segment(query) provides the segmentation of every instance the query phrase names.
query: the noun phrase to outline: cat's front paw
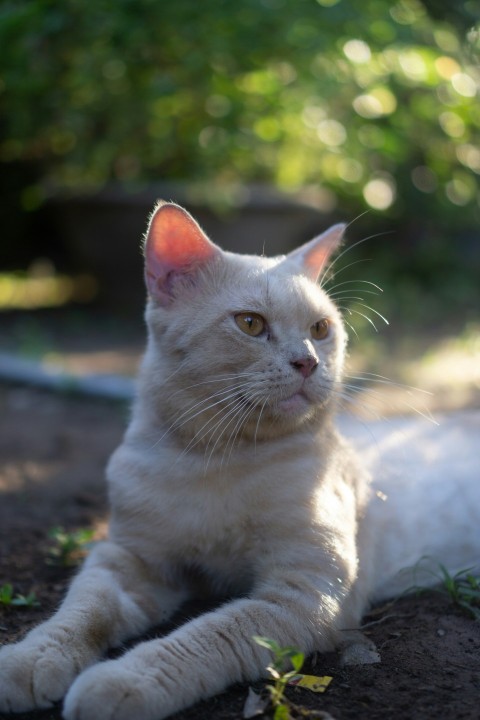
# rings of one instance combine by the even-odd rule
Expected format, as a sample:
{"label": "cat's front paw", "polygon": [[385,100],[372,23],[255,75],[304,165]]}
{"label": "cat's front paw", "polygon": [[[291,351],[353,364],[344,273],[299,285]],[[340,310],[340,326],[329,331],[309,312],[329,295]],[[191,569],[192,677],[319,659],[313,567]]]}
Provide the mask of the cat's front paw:
{"label": "cat's front paw", "polygon": [[161,686],[146,675],[132,671],[121,659],[103,662],[85,671],[73,684],[65,699],[63,714],[64,720],[159,720],[166,716],[164,711],[167,697]]}
{"label": "cat's front paw", "polygon": [[34,642],[27,639],[17,644],[4,647],[0,649],[0,712],[26,712],[37,708],[42,709],[51,707],[53,703],[59,700],[63,697],[78,671],[70,657],[66,656],[59,645],[40,638]]}

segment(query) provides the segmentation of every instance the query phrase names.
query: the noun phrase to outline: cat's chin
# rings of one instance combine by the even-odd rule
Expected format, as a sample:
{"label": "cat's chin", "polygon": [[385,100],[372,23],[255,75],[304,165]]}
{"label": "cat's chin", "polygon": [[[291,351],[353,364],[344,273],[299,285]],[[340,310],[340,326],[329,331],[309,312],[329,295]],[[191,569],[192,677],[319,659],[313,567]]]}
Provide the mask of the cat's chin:
{"label": "cat's chin", "polygon": [[301,390],[278,402],[277,408],[282,414],[295,415],[300,415],[305,413],[311,406],[311,402]]}

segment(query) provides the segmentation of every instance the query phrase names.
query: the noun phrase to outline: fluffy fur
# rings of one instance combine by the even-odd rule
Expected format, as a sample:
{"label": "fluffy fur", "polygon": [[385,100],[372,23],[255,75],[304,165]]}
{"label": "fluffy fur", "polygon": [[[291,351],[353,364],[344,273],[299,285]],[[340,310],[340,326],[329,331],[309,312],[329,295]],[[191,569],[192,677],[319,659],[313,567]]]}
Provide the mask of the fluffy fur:
{"label": "fluffy fur", "polygon": [[[344,644],[345,629],[357,626],[369,601],[403,590],[412,582],[399,571],[428,553],[455,569],[479,561],[480,483],[475,482],[474,451],[480,417],[448,421],[441,430],[411,421],[399,421],[390,431],[380,424],[369,433],[345,427],[357,446],[357,454],[338,431],[335,420],[347,337],[338,310],[316,281],[341,238],[343,227],[339,225],[284,258],[247,257],[224,252],[208,240],[194,220],[178,206],[160,203],[152,217],[146,240],[147,321],[149,336],[130,427],[108,466],[111,513],[109,539],[95,548],[74,581],[59,612],[17,644],[0,649],[0,710],[15,712],[47,707],[65,695],[64,716],[67,720],[161,720],[177,710],[220,691],[233,682],[258,679],[268,663],[268,652],[251,641],[254,635],[264,635],[308,653]],[[141,643],[118,659],[97,663],[106,650],[168,619],[185,599],[204,593],[236,597],[160,639]]]}

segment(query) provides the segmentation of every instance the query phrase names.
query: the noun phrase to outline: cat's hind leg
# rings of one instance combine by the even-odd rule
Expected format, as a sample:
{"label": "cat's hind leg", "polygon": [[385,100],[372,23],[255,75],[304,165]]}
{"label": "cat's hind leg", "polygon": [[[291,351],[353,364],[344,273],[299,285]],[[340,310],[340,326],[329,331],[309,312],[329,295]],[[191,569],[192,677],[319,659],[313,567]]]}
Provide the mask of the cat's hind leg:
{"label": "cat's hind leg", "polygon": [[54,616],[33,630],[21,642],[0,648],[0,712],[23,712],[37,708],[47,708],[64,696],[76,676],[99,659],[108,647],[115,646],[130,637],[140,635],[153,625],[165,621],[185,598],[181,592],[157,586],[144,563],[123,548],[111,542],[104,542],[95,547],[82,569],[73,581],[64,601]]}

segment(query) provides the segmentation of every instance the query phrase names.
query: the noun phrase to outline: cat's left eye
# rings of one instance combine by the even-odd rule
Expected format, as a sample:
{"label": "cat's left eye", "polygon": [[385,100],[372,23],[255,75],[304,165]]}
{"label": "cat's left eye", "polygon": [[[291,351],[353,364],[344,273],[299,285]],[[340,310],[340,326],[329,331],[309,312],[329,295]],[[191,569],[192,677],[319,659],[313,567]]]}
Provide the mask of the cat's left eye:
{"label": "cat's left eye", "polygon": [[253,337],[257,337],[263,333],[266,327],[266,321],[262,316],[256,313],[250,313],[246,312],[244,313],[237,313],[234,317],[236,324],[244,333]]}
{"label": "cat's left eye", "polygon": [[329,334],[330,328],[330,322],[326,319],[322,319],[311,326],[310,330],[312,338],[316,340],[322,340],[326,338]]}

